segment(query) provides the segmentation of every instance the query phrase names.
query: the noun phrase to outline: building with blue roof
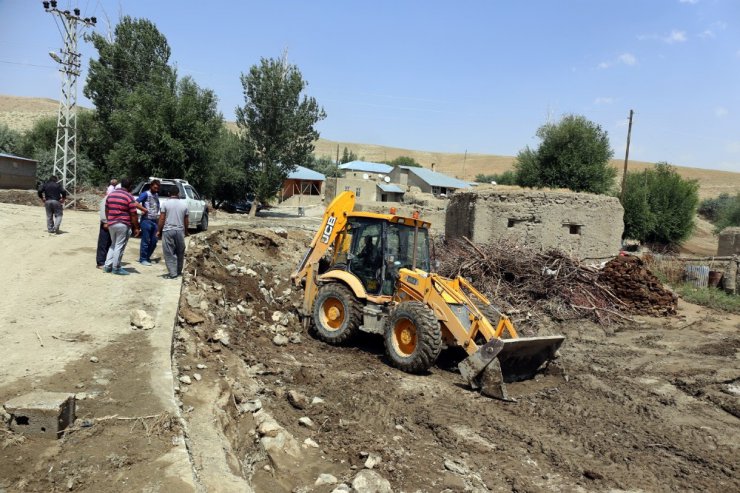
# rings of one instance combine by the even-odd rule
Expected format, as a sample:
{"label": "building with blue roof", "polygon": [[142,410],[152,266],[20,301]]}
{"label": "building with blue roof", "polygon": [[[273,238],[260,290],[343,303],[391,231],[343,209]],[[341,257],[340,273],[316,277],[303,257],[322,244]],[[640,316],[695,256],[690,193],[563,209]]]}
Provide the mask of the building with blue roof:
{"label": "building with blue roof", "polygon": [[439,173],[426,168],[405,166],[398,166],[390,174],[391,182],[399,184],[402,187],[408,187],[415,186],[421,189],[421,192],[430,193],[436,196],[442,195],[446,196],[458,189],[470,188],[471,183]]}
{"label": "building with blue roof", "polygon": [[295,170],[289,173],[283,184],[280,198],[281,202],[293,196],[306,197],[308,198],[312,196],[320,201],[323,185],[326,179],[325,175],[313,170],[300,166],[296,166]]}
{"label": "building with blue roof", "polygon": [[387,175],[393,170],[393,167],[387,164],[381,163],[369,162],[356,160],[340,165],[339,169],[344,171],[346,177],[356,177],[354,176],[347,176],[355,173],[373,173]]}

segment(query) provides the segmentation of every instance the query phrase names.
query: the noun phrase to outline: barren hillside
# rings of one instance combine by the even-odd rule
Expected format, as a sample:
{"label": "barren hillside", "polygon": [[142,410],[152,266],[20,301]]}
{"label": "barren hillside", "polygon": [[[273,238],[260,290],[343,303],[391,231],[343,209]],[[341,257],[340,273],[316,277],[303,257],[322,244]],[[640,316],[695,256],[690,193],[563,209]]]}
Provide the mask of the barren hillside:
{"label": "barren hillside", "polygon": [[[434,162],[436,170],[461,179],[473,180],[477,174],[498,174],[512,168],[514,157],[471,153],[465,154],[414,150],[394,147],[319,139],[316,144],[316,154],[322,156],[326,155],[334,157],[346,147],[366,161],[386,161],[402,156],[412,157],[423,166],[429,168]],[[45,116],[56,115],[58,102],[52,99],[34,98],[0,95],[0,123],[6,123],[12,128],[23,131],[31,127],[36,120]],[[700,192],[701,198],[713,197],[723,193],[740,193],[740,173],[696,168],[681,166],[677,166],[679,173],[686,178],[697,179],[701,185]],[[641,170],[654,164],[630,160],[630,170]],[[620,178],[624,160],[616,159],[611,162],[619,171]],[[235,131],[236,125],[232,122],[226,122],[227,127]]]}

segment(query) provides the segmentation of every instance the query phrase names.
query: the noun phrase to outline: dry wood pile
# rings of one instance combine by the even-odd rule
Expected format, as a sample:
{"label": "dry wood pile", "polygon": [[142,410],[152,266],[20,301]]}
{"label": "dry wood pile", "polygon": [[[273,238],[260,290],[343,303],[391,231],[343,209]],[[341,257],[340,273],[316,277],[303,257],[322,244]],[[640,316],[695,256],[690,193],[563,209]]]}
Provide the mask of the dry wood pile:
{"label": "dry wood pile", "polygon": [[[467,241],[453,240],[437,246],[437,257],[441,262],[439,273],[451,277],[462,275],[504,312],[517,314],[524,313],[531,319],[545,314],[557,320],[588,318],[603,324],[626,319],[628,314],[645,313],[664,315],[675,311],[675,299],[645,267],[638,258],[639,265],[632,261],[612,260],[608,275],[604,275],[600,269],[582,264],[578,260],[556,250],[541,252],[504,240],[483,245],[476,245]],[[656,303],[660,308],[652,310],[650,303]]]}
{"label": "dry wood pile", "polygon": [[606,264],[600,274],[601,281],[610,287],[611,291],[624,303],[627,311],[640,314],[661,316],[675,314],[677,305],[677,295],[665,288],[655,275],[651,273],[640,258],[630,256],[626,257],[617,257]]}

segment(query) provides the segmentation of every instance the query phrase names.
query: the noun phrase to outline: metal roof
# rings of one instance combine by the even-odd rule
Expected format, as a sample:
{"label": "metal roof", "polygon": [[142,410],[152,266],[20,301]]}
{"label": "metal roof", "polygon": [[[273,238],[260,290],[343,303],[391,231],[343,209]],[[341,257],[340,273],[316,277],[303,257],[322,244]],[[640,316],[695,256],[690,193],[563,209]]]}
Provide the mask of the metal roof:
{"label": "metal roof", "polygon": [[383,192],[392,193],[404,193],[404,189],[403,191],[398,185],[385,183],[378,183],[377,185]]}
{"label": "metal roof", "polygon": [[399,166],[401,168],[412,172],[429,185],[435,187],[456,188],[469,188],[470,184],[469,183],[425,168],[405,166]]}
{"label": "metal roof", "polygon": [[393,167],[389,165],[381,163],[368,162],[362,161],[357,160],[346,163],[339,166],[340,169],[345,170],[368,172],[384,174],[388,174],[392,171]]}
{"label": "metal roof", "polygon": [[16,159],[26,161],[37,162],[36,160],[28,158],[26,158],[10,154],[4,153],[0,153],[0,158],[5,158]]}
{"label": "metal roof", "polygon": [[288,174],[287,178],[289,179],[309,181],[325,181],[325,175],[310,169],[300,166],[296,166],[295,170]]}

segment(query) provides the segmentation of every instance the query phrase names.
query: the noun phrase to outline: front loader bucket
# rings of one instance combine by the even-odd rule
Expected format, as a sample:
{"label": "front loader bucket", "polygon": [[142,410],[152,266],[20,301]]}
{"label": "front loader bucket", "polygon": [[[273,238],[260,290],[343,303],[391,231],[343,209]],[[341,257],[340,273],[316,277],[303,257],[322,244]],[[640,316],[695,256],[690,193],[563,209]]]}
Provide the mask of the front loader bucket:
{"label": "front loader bucket", "polygon": [[508,339],[504,340],[493,338],[476,352],[461,362],[459,366],[462,376],[466,379],[473,389],[480,389],[484,395],[504,400],[514,400],[509,398],[505,384],[534,378],[535,374],[545,365],[546,372],[563,376],[562,369],[557,361],[557,351],[564,340],[564,336],[546,336],[541,337]]}

